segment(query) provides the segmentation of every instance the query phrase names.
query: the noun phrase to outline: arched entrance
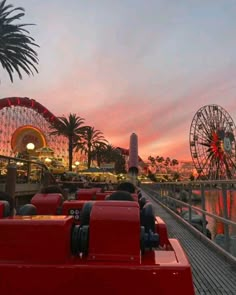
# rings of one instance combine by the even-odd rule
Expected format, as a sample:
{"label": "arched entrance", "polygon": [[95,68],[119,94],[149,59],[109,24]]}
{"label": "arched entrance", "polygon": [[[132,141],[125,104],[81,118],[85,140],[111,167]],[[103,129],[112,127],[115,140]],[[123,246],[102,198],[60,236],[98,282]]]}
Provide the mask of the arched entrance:
{"label": "arched entrance", "polygon": [[26,151],[27,151],[27,145],[31,142],[34,146],[35,151],[36,150],[40,148],[44,147],[47,145],[46,138],[42,131],[34,126],[29,125],[25,125],[20,127],[15,130],[12,136],[11,141],[11,147],[13,152],[17,154],[18,153],[22,153]]}

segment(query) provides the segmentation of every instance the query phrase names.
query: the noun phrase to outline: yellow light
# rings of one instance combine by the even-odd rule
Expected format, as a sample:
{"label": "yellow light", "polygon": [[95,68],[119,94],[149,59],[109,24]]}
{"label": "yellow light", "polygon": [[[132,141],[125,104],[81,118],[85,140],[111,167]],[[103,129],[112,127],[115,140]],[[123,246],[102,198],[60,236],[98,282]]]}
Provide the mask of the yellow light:
{"label": "yellow light", "polygon": [[47,163],[51,163],[52,160],[50,158],[46,158],[45,161]]}
{"label": "yellow light", "polygon": [[31,150],[31,151],[35,149],[35,147],[34,143],[28,143],[26,146],[27,150]]}

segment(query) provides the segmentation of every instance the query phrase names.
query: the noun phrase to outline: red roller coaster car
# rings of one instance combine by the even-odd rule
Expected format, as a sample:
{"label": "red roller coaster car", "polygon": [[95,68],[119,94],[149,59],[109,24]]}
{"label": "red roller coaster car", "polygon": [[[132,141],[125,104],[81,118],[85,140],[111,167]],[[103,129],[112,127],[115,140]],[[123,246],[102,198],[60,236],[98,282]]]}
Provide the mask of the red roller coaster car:
{"label": "red roller coaster car", "polygon": [[[6,217],[7,213],[6,202],[0,202],[0,294],[9,295],[98,294],[126,295],[134,294],[138,295],[149,294],[184,294],[193,295],[194,291],[190,263],[177,239],[169,239],[165,224],[160,218],[153,215],[152,205],[148,202],[141,210],[138,201],[115,201],[103,200],[91,201],[75,200],[63,202],[61,214],[67,215],[39,215]],[[35,207],[43,208],[41,200],[48,201],[53,211],[52,200],[41,195],[36,198]],[[53,199],[57,205],[58,200],[53,193]],[[74,214],[77,209],[79,213],[76,219]],[[73,215],[68,217],[69,211]]]}

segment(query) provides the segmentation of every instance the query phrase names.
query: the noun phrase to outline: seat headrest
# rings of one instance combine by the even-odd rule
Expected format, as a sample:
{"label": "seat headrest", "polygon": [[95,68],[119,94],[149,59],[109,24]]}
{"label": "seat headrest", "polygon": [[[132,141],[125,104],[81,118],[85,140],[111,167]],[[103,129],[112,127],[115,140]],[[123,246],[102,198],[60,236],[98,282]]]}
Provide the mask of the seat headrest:
{"label": "seat headrest", "polygon": [[134,201],[134,199],[131,194],[132,193],[130,193],[126,191],[117,191],[113,193],[106,198],[106,200],[110,200],[125,201]]}
{"label": "seat headrest", "polygon": [[59,214],[59,211],[63,203],[63,199],[62,194],[58,193],[50,193],[46,194],[38,193],[32,197],[31,202],[37,209],[38,216],[39,215],[55,215]]}

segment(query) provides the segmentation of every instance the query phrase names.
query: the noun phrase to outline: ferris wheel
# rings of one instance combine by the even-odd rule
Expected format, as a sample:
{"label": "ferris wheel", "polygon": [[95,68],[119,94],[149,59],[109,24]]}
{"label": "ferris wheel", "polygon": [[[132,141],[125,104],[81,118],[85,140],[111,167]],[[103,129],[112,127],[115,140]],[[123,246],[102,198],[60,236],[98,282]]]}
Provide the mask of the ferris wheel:
{"label": "ferris wheel", "polygon": [[189,141],[190,139],[190,150],[193,162],[199,178],[212,180],[227,179],[233,179],[236,173],[236,145],[235,141],[236,135],[236,129],[232,117],[222,107],[213,104],[204,106],[198,110],[191,123]]}

